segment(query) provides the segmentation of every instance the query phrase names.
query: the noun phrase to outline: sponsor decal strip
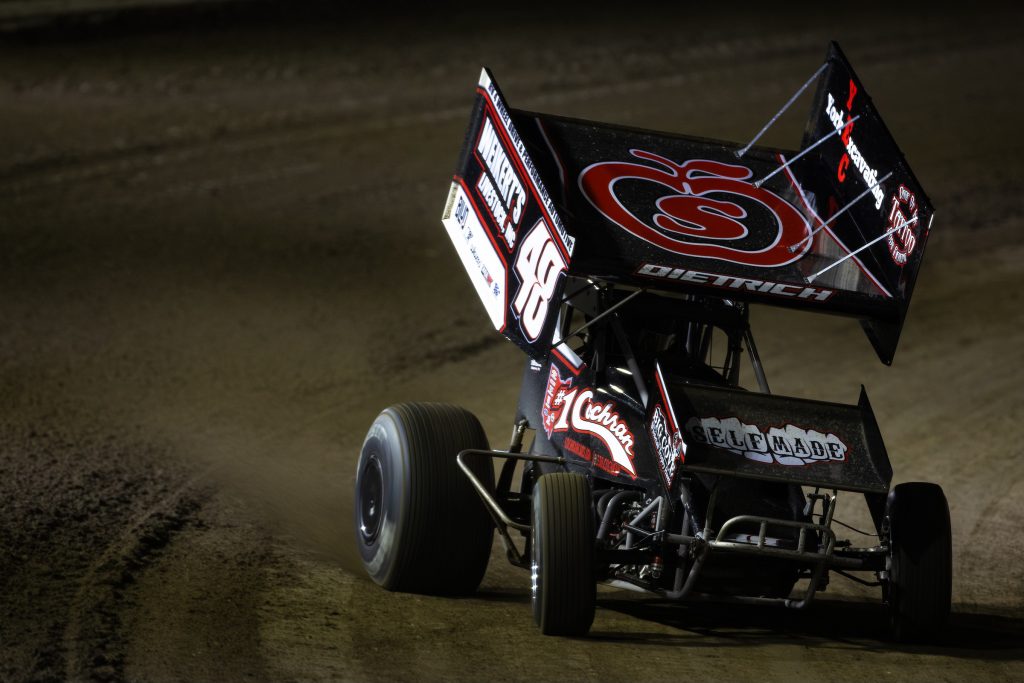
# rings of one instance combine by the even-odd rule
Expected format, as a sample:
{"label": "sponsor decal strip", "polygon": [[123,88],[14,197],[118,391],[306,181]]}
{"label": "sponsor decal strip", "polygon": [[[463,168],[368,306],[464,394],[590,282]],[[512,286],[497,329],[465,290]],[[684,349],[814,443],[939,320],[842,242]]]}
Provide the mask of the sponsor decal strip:
{"label": "sponsor decal strip", "polygon": [[655,368],[656,381],[662,402],[661,404],[656,404],[652,413],[649,428],[649,432],[652,444],[658,457],[658,461],[667,486],[671,488],[678,465],[685,461],[686,443],[678,427],[675,415],[661,371],[660,364],[656,363]]}
{"label": "sponsor decal strip", "polygon": [[[851,163],[857,169],[866,185],[872,189],[871,193],[875,201],[875,208],[880,210],[884,197],[882,189],[876,182],[879,175],[877,170],[871,167],[856,144],[852,136],[853,125],[852,118],[845,112],[837,107],[835,98],[831,93],[827,93],[828,102],[824,113],[841,137],[846,149],[846,153],[840,161],[837,171],[837,176],[840,182],[845,182],[846,170]],[[851,93],[847,103],[848,108],[852,108],[852,103],[856,93],[856,88],[851,79],[850,84]]]}
{"label": "sponsor decal strip", "polygon": [[442,221],[470,279],[490,318],[494,328],[500,332],[505,330],[507,266],[489,231],[481,221],[479,209],[474,205],[472,195],[458,177],[452,184],[448,206]]}
{"label": "sponsor decal strip", "polygon": [[[649,424],[649,433],[652,444],[656,452],[659,466],[667,486],[671,487],[679,460],[678,452],[674,447],[674,441],[679,432],[672,432],[667,425],[667,419],[661,405],[659,404],[654,407]],[[679,442],[683,441],[680,436]]]}
{"label": "sponsor decal strip", "polygon": [[460,187],[471,206],[473,211],[483,230],[505,268],[509,267],[507,259],[491,231],[486,229],[486,224],[484,220],[484,215],[473,196],[473,195],[463,178],[456,176],[455,181]]}
{"label": "sponsor decal strip", "polygon": [[849,447],[835,434],[809,430],[791,424],[768,428],[766,433],[759,425],[746,424],[736,417],[719,418],[715,417],[693,417],[686,422],[685,431],[694,443],[704,444],[742,456],[752,461],[790,466],[804,466],[822,462],[839,463],[847,462]]}
{"label": "sponsor decal strip", "polygon": [[510,250],[514,249],[516,238],[516,232],[521,222],[527,199],[522,183],[499,139],[490,116],[485,114],[473,153],[478,160],[483,170],[476,184],[476,188],[494,223]]}
{"label": "sponsor decal strip", "polygon": [[528,154],[525,145],[516,132],[509,114],[495,85],[484,69],[479,82],[479,92],[484,95],[489,108],[502,123],[501,132],[511,148],[516,152],[517,162],[520,168],[528,178],[531,189],[548,221],[553,226],[558,237],[559,246],[568,262],[574,249],[575,238],[569,234],[557,213],[533,163]]}
{"label": "sponsor decal strip", "polygon": [[828,300],[835,294],[835,290],[819,287],[814,287],[716,274],[690,270],[669,266],[645,263],[636,271],[635,275],[665,280],[674,280],[701,285],[707,285],[727,289],[736,290],[787,298],[823,302]]}

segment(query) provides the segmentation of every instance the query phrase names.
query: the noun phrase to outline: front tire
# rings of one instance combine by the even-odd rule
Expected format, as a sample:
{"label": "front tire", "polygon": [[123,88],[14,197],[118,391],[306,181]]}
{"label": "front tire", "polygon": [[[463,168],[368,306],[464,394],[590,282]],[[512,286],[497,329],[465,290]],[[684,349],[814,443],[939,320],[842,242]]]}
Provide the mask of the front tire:
{"label": "front tire", "polygon": [[887,595],[890,610],[892,637],[901,642],[926,642],[938,640],[950,614],[952,585],[952,553],[951,530],[948,505],[941,487],[932,483],[913,482],[898,485],[890,492],[887,503],[887,517],[889,526],[890,562]]}
{"label": "front tire", "polygon": [[593,622],[596,598],[594,516],[590,486],[586,478],[578,473],[554,473],[541,476],[534,487],[532,514],[532,602],[535,621],[544,635],[585,636]]}
{"label": "front tire", "polygon": [[[476,590],[486,570],[493,538],[493,523],[480,498],[456,462],[456,454],[465,449],[489,450],[488,440],[478,420],[465,409],[445,404],[407,403],[386,408],[372,424],[363,445],[357,469],[355,507],[355,535],[363,564],[370,577],[387,590],[431,594],[467,594]],[[488,487],[493,487],[493,470],[488,460],[477,457],[471,461],[474,472]]]}

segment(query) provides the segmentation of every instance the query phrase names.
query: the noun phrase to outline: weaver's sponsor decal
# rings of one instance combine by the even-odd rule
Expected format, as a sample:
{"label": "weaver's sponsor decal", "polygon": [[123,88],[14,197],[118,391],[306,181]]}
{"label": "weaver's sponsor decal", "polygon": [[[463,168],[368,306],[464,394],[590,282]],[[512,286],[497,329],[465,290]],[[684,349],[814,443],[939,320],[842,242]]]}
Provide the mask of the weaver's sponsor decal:
{"label": "weaver's sponsor decal", "polygon": [[797,285],[754,279],[722,275],[646,263],[637,270],[637,275],[666,280],[677,280],[695,284],[712,286],[729,289],[754,292],[775,296],[823,302],[832,297],[835,291],[825,288]]}
{"label": "weaver's sponsor decal", "polygon": [[499,330],[504,329],[506,308],[505,299],[506,275],[505,267],[496,249],[488,237],[480,218],[463,186],[458,181],[452,184],[449,199],[442,221],[482,302],[495,328]]}
{"label": "weaver's sponsor decal", "polygon": [[485,172],[481,173],[476,185],[476,189],[510,251],[515,247],[516,235],[526,205],[527,197],[524,187],[506,151],[490,117],[485,115],[475,150],[482,163]]}
{"label": "weaver's sponsor decal", "polygon": [[681,454],[684,449],[683,439],[681,433],[677,431],[673,432],[665,413],[659,404],[654,410],[650,422],[649,430],[652,443],[658,456],[658,461],[667,484],[671,486]]}
{"label": "weaver's sponsor decal", "polygon": [[597,401],[595,389],[572,387],[573,378],[564,379],[553,365],[550,371],[541,413],[543,426],[549,438],[553,433],[571,431],[580,434],[589,434],[605,445],[611,458],[602,460],[589,457],[598,467],[613,474],[624,472],[636,479],[636,471],[633,463],[635,439],[632,432],[612,401]]}
{"label": "weaver's sponsor decal", "polygon": [[[769,268],[782,266],[800,259],[810,247],[808,223],[799,210],[765,187],[757,187],[751,181],[754,172],[746,166],[703,159],[689,159],[680,163],[649,151],[632,148],[631,155],[654,165],[633,163],[628,161],[605,161],[591,164],[579,175],[579,187],[586,198],[605,218],[637,237],[665,250],[689,257],[719,259],[748,266]],[[634,186],[638,182],[654,184],[663,195],[654,202],[655,213],[649,217],[649,204],[636,199],[637,193],[616,189],[623,180]],[[791,245],[799,245],[797,250],[790,252]]]}
{"label": "weaver's sponsor decal", "polygon": [[917,243],[915,232],[917,228],[917,204],[915,195],[907,189],[905,185],[901,185],[891,199],[891,207],[888,219],[888,233],[887,244],[894,263],[902,267],[906,264]]}
{"label": "weaver's sponsor decal", "polygon": [[754,461],[792,466],[800,466],[823,462],[845,462],[848,450],[847,445],[834,434],[808,430],[792,425],[769,428],[766,434],[759,426],[746,424],[735,418],[704,417],[688,419],[685,428],[686,434],[696,443],[707,444],[745,457]]}
{"label": "weaver's sponsor decal", "polygon": [[[845,111],[836,106],[836,99],[830,91],[827,95],[828,101],[824,113],[841,137],[846,150],[840,159],[837,168],[837,177],[841,184],[846,180],[847,171],[851,165],[858,171],[864,181],[871,190],[871,194],[875,201],[875,208],[880,209],[884,199],[882,190],[877,181],[879,175],[877,170],[871,167],[854,141],[852,134],[855,122],[851,121],[852,117]],[[852,110],[857,91],[854,81],[850,80],[846,110]]]}
{"label": "weaver's sponsor decal", "polygon": [[575,238],[569,234],[556,211],[545,186],[542,182],[534,164],[527,151],[524,143],[512,123],[511,117],[501,95],[486,69],[481,71],[479,86],[485,90],[488,100],[499,118],[502,127],[514,146],[514,151],[526,170],[530,184],[538,196],[547,216],[553,225],[556,234],[568,257],[572,255],[575,243]]}

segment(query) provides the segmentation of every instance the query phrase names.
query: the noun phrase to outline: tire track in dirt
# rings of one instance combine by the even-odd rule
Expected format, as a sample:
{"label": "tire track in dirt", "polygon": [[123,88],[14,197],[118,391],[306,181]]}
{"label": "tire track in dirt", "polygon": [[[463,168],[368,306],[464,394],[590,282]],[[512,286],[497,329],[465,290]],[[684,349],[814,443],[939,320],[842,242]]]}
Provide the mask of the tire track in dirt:
{"label": "tire track in dirt", "polygon": [[61,649],[65,655],[64,679],[78,680],[84,677],[101,680],[121,679],[124,667],[124,648],[121,615],[125,610],[125,593],[157,555],[171,542],[173,537],[191,522],[207,494],[198,489],[204,475],[199,474],[138,512],[128,523],[117,539],[101,551],[81,578],[67,614],[67,622],[61,638]]}
{"label": "tire track in dirt", "polygon": [[43,417],[19,416],[33,426],[22,435],[12,425],[16,410],[4,410],[7,423],[0,431],[0,506],[0,590],[3,617],[0,621],[0,679],[77,680],[92,677],[104,680],[120,677],[123,637],[120,619],[130,585],[190,519],[202,500],[201,494],[177,463],[159,461],[166,455],[151,445],[127,442],[91,425],[75,427],[75,412],[63,409],[64,425],[56,428]]}

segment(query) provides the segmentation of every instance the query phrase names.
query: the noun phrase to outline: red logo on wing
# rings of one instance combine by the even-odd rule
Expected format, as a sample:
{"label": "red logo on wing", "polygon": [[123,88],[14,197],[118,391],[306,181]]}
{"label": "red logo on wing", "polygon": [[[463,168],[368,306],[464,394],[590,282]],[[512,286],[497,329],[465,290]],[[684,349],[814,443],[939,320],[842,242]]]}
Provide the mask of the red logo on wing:
{"label": "red logo on wing", "polygon": [[890,212],[888,218],[888,236],[887,243],[894,262],[901,267],[906,264],[916,245],[917,238],[914,232],[917,228],[917,205],[915,195],[904,185],[900,185],[896,193],[892,196]]}
{"label": "red logo on wing", "polygon": [[[754,174],[748,167],[707,160],[691,159],[680,164],[654,153],[636,149],[630,151],[634,157],[660,164],[662,168],[637,163],[612,161],[595,163],[583,170],[579,179],[581,190],[594,207],[608,219],[637,237],[668,251],[690,257],[719,259],[750,266],[777,267],[790,263],[802,257],[810,247],[809,226],[801,213],[785,200],[766,189],[746,181]],[[616,183],[628,179],[657,183],[671,191],[655,201],[657,212],[645,221],[628,208],[616,191]],[[741,197],[759,203],[778,229],[768,245],[749,245],[750,230],[744,221],[748,218],[747,210],[731,198]],[[796,252],[789,252],[789,246],[800,244]]]}

